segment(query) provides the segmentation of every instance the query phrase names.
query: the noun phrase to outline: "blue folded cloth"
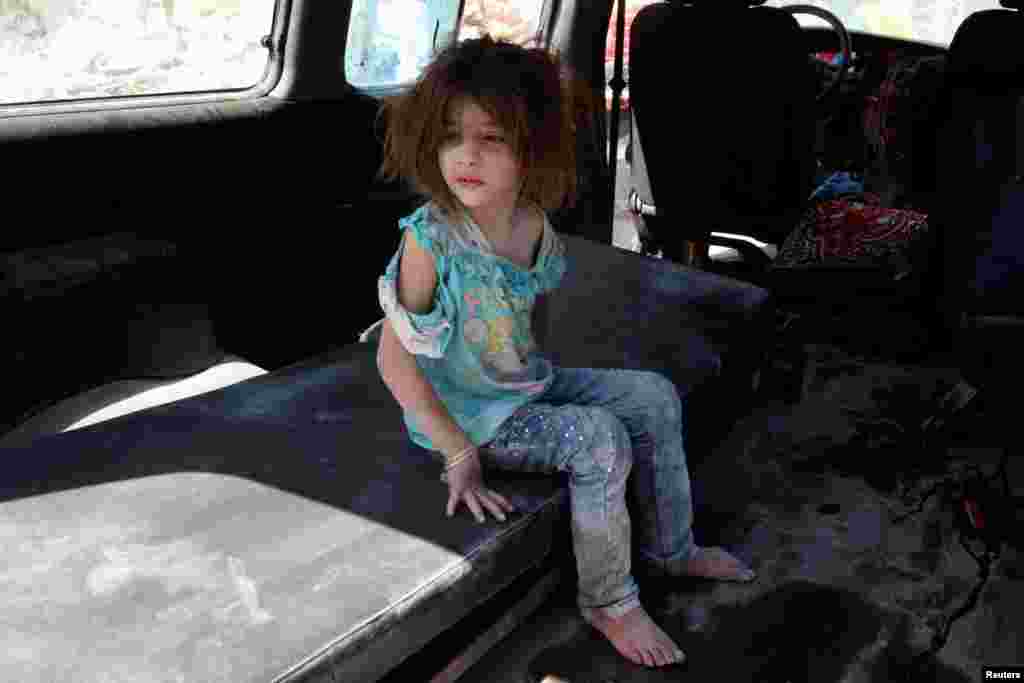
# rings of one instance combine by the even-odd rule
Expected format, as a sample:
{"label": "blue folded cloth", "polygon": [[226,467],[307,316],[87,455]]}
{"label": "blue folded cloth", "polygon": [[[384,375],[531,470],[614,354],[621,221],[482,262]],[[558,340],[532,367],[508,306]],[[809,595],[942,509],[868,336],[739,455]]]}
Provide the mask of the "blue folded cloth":
{"label": "blue folded cloth", "polygon": [[862,180],[857,180],[848,172],[835,172],[828,177],[814,192],[811,196],[811,201],[822,201],[834,199],[844,195],[864,193],[864,184]]}

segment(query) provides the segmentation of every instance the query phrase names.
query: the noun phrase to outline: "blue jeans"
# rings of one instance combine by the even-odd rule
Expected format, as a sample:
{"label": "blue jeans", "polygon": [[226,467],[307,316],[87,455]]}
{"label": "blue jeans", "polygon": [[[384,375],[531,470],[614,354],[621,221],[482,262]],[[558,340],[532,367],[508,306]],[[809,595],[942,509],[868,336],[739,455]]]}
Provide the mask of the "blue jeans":
{"label": "blue jeans", "polygon": [[615,619],[639,605],[639,590],[631,571],[631,519],[626,506],[627,480],[630,487],[639,556],[657,571],[677,575],[693,550],[691,489],[683,441],[684,420],[682,403],[674,384],[661,374],[644,371],[554,367],[555,377],[547,391],[506,419],[492,440],[479,448],[482,464],[499,469],[542,473],[565,472],[569,474],[573,543],[579,578],[578,603],[586,618],[598,609]]}

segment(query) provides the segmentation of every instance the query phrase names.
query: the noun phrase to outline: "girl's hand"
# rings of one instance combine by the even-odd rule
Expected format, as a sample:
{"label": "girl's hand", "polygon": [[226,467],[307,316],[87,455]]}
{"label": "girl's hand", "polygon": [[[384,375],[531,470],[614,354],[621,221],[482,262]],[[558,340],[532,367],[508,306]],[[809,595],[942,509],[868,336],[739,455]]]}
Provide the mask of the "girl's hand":
{"label": "girl's hand", "polygon": [[497,520],[506,521],[506,512],[510,513],[514,511],[514,507],[506,498],[484,486],[478,454],[475,452],[446,473],[450,492],[446,511],[448,517],[452,517],[460,502],[464,502],[479,523],[485,522],[485,516],[482,508],[486,508]]}

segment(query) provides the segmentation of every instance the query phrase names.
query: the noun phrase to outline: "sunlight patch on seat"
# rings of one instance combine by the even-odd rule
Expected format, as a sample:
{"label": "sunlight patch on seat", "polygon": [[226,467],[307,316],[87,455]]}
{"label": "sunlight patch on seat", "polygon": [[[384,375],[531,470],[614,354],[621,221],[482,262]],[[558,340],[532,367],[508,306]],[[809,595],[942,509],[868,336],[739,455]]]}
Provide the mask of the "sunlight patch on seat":
{"label": "sunlight patch on seat", "polygon": [[[777,256],[778,250],[777,246],[760,241],[750,236],[740,234],[720,232],[712,232],[711,235],[729,238],[743,241],[752,245],[765,252],[769,259],[773,260]],[[726,258],[739,258],[739,252],[731,247],[712,245],[709,248],[709,257],[715,260],[726,260]]]}
{"label": "sunlight patch on seat", "polygon": [[148,390],[104,407],[71,424],[61,431],[70,431],[115,418],[127,414],[170,403],[206,393],[262,375],[267,374],[266,370],[245,362],[228,362],[220,364],[194,376],[175,382],[154,387]]}

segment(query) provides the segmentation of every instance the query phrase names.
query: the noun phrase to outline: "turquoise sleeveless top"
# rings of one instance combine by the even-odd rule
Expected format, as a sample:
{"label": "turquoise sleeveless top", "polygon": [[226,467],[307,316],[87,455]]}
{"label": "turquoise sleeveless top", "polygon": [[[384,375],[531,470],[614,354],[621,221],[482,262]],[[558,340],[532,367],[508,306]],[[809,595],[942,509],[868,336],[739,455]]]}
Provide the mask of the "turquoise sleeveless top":
{"label": "turquoise sleeveless top", "polygon": [[[488,240],[467,212],[452,218],[431,201],[399,221],[400,230],[413,232],[418,242],[433,255],[438,281],[431,311],[420,315],[402,308],[396,287],[405,235],[378,283],[378,297],[383,312],[455,421],[477,447],[489,442],[507,417],[545,391],[553,379],[552,363],[539,352],[531,330],[531,315],[537,295],[551,291],[558,286],[567,268],[564,246],[545,215],[543,233],[534,268],[527,270],[494,252]],[[403,411],[405,424],[413,442],[429,450],[437,450],[407,411]],[[371,332],[383,323],[383,318],[360,335],[360,341],[367,341]]]}

